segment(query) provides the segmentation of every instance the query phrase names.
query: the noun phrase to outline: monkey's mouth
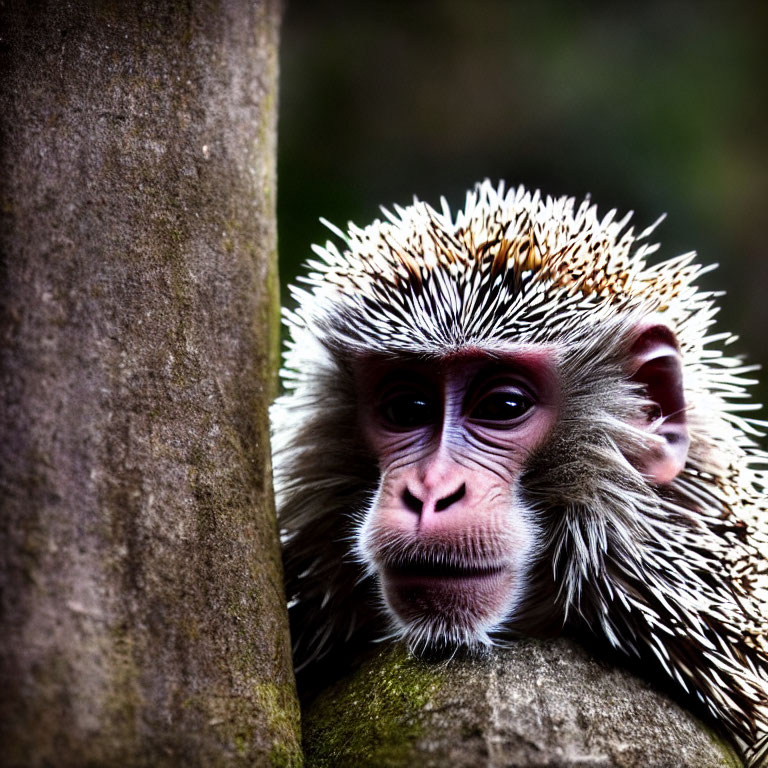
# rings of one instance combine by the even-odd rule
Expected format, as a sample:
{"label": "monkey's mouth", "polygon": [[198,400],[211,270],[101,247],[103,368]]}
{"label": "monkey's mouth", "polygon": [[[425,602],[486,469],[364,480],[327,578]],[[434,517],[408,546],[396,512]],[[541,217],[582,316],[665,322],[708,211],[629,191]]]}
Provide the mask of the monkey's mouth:
{"label": "monkey's mouth", "polygon": [[511,565],[494,563],[440,563],[416,559],[385,565],[381,569],[381,583],[385,599],[397,616],[407,624],[414,622],[445,628],[454,627],[469,635],[504,616],[516,589],[515,569]]}
{"label": "monkey's mouth", "polygon": [[413,579],[417,580],[428,579],[448,580],[465,579],[472,580],[492,577],[502,574],[506,569],[505,565],[491,564],[482,564],[472,565],[423,561],[414,560],[386,565],[384,569],[386,575],[397,580],[404,579]]}

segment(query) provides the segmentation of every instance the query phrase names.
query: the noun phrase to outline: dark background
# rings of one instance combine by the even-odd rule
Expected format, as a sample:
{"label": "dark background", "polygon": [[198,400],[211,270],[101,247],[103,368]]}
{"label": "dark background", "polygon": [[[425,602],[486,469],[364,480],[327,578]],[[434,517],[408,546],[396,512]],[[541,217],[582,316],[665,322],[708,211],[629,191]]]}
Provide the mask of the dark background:
{"label": "dark background", "polygon": [[[702,262],[722,265],[704,279],[705,286],[726,289],[720,327],[741,335],[735,349],[768,366],[764,329],[768,326],[768,259],[764,231],[768,210],[768,150],[766,146],[768,18],[766,3],[648,2],[637,3],[517,2],[497,0],[437,0],[338,2],[289,0],[282,31],[279,178],[279,242],[283,285],[292,281],[312,242],[324,242],[329,235],[318,219],[321,215],[342,226],[350,219],[363,226],[379,215],[378,204],[408,204],[414,194],[436,206],[443,193],[453,208],[462,205],[465,190],[484,177],[539,188],[551,195],[591,195],[601,210],[633,210],[640,230],[666,212],[668,217],[655,234],[663,245],[656,259],[696,249]],[[761,385],[759,397],[768,401],[768,385]]]}

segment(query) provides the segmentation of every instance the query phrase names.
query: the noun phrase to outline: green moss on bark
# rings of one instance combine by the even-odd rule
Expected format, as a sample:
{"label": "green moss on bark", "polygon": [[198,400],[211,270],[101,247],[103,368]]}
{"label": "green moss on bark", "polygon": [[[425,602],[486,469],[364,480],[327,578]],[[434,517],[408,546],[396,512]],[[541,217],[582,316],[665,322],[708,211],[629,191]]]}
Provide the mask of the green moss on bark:
{"label": "green moss on bark", "polygon": [[413,657],[401,646],[392,646],[365,664],[348,679],[324,693],[305,712],[303,741],[307,768],[381,767],[406,766],[414,744],[421,734],[420,713],[443,684],[444,668],[427,664]]}

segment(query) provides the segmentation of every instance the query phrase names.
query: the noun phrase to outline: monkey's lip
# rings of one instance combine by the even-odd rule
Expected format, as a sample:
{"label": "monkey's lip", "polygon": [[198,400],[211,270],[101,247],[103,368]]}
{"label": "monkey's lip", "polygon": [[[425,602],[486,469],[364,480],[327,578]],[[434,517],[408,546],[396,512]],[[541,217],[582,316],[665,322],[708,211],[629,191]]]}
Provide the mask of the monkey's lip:
{"label": "monkey's lip", "polygon": [[449,580],[472,580],[492,578],[501,574],[508,569],[503,564],[484,564],[472,565],[445,563],[438,563],[423,561],[408,561],[399,563],[385,565],[384,569],[387,577],[396,581]]}
{"label": "monkey's lip", "polygon": [[503,616],[516,584],[515,570],[511,565],[494,563],[460,564],[426,562],[416,560],[385,565],[381,570],[383,593],[390,607],[404,621],[435,621],[460,626],[469,631],[476,627]]}

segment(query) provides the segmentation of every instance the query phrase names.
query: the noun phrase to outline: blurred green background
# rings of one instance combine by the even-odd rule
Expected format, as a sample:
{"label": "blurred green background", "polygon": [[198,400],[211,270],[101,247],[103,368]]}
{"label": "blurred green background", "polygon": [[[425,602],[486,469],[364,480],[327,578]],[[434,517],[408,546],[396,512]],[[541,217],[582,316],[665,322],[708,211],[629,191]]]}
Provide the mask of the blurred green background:
{"label": "blurred green background", "polygon": [[[484,177],[539,188],[550,195],[591,195],[601,210],[633,210],[640,229],[666,211],[668,217],[655,234],[662,244],[659,258],[697,249],[701,262],[721,264],[704,285],[725,290],[720,326],[741,335],[736,350],[768,368],[768,261],[764,230],[768,200],[767,92],[768,4],[761,2],[517,2],[497,0],[434,0],[346,2],[288,0],[282,33],[278,179],[279,236],[283,297],[314,242],[324,242],[329,235],[318,219],[321,215],[342,226],[350,219],[362,226],[379,215],[378,204],[409,204],[414,194],[435,205],[444,194],[453,208],[462,204],[465,190]],[[759,398],[768,402],[768,372],[763,370]]]}

